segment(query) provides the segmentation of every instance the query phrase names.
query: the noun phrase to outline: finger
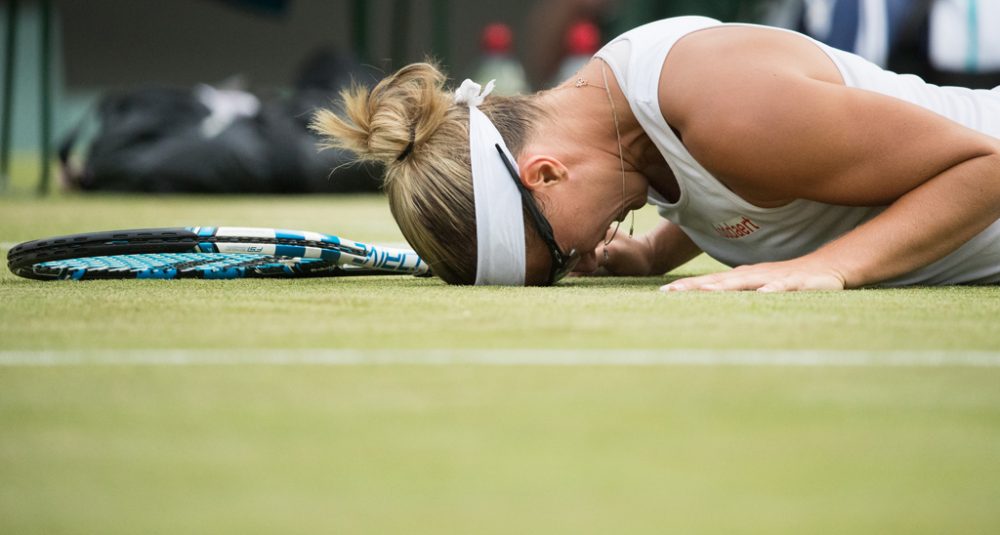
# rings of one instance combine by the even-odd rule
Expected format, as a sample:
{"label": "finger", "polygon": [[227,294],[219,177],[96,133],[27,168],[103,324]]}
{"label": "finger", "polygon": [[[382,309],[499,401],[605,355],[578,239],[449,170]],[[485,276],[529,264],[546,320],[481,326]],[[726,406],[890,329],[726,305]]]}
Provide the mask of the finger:
{"label": "finger", "polygon": [[832,285],[825,283],[827,279],[821,278],[811,277],[797,273],[791,273],[780,278],[776,278],[767,281],[756,290],[762,292],[785,292],[814,290],[833,289]]}
{"label": "finger", "polygon": [[665,292],[676,291],[681,291],[700,290],[703,286],[715,283],[720,279],[720,274],[710,274],[701,276],[681,278],[661,287],[660,290]]}
{"label": "finger", "polygon": [[757,273],[733,273],[732,275],[721,278],[717,281],[702,285],[700,289],[706,291],[734,291],[755,290],[763,286],[768,282],[765,274]]}
{"label": "finger", "polygon": [[788,291],[793,288],[790,288],[787,280],[775,280],[767,283],[759,287],[756,291],[764,293],[768,293],[783,292]]}
{"label": "finger", "polygon": [[685,291],[696,289],[698,277],[690,277],[676,280],[660,287],[660,291],[666,292]]}
{"label": "finger", "polygon": [[606,232],[605,242],[609,242],[618,237],[617,233],[619,229],[617,225],[611,224]]}
{"label": "finger", "polygon": [[829,276],[811,276],[798,274],[794,274],[782,278],[769,281],[758,289],[758,291],[765,292],[813,291],[829,291],[844,290],[843,279]]}
{"label": "finger", "polygon": [[776,275],[771,269],[759,269],[745,268],[710,275],[680,279],[661,288],[664,291],[689,291],[693,290],[706,291],[735,291],[756,290],[771,282]]}

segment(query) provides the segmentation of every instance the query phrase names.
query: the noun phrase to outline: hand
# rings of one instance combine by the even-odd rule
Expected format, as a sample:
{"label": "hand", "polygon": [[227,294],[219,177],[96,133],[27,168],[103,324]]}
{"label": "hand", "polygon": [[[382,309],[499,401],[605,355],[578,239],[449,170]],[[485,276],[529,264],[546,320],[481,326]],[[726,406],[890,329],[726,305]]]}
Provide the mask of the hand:
{"label": "hand", "polygon": [[661,287],[661,291],[688,291],[692,290],[713,291],[754,290],[762,292],[796,291],[807,290],[841,290],[845,288],[845,278],[833,268],[800,258],[787,261],[739,266],[731,271],[695,277],[680,279]]}
{"label": "hand", "polygon": [[573,274],[578,275],[646,276],[652,273],[652,250],[647,234],[634,238],[619,229],[617,234],[606,247],[603,243],[614,236],[614,226],[607,231],[605,239],[597,244],[592,257],[594,261],[588,262],[581,260]]}

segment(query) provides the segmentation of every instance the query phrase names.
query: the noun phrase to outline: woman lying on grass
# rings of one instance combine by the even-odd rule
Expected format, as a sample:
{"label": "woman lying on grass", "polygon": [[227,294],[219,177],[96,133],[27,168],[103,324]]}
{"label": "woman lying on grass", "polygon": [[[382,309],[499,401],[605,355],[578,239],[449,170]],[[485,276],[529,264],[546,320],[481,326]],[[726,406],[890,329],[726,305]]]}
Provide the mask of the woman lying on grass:
{"label": "woman lying on grass", "polygon": [[[570,271],[639,276],[664,274],[703,251],[736,270],[674,281],[663,290],[828,290],[877,285],[1000,283],[1000,88],[991,91],[932,86],[913,76],[890,73],[854,55],[837,51],[794,32],[758,26],[727,24],[699,16],[654,21],[608,43],[571,81],[531,96],[498,97],[467,79],[454,93],[444,90],[444,76],[433,65],[413,63],[371,89],[357,88],[343,95],[346,118],[326,110],[317,113],[313,126],[334,145],[386,164],[385,185],[393,214],[407,240],[443,280],[455,284],[550,285]],[[665,220],[649,233],[634,239],[610,224],[647,202],[655,204]]]}

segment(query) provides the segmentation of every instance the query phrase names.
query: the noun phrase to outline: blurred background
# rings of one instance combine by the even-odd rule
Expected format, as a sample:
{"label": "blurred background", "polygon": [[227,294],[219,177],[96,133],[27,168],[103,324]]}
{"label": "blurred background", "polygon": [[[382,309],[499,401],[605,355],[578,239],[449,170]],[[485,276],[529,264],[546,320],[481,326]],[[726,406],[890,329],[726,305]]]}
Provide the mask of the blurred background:
{"label": "blurred background", "polygon": [[896,71],[917,74],[934,83],[989,88],[1000,85],[1000,0],[611,0],[253,0],[4,0],[2,4],[0,143],[0,190],[47,192],[66,188],[90,191],[253,193],[349,192],[377,190],[377,168],[344,164],[349,157],[331,150],[318,155],[306,126],[311,109],[331,103],[337,91],[354,80],[368,85],[399,66],[433,56],[455,80],[497,78],[504,92],[529,92],[549,87],[567,78],[608,39],[642,23],[669,16],[706,15],[725,21],[755,22],[798,30]]}

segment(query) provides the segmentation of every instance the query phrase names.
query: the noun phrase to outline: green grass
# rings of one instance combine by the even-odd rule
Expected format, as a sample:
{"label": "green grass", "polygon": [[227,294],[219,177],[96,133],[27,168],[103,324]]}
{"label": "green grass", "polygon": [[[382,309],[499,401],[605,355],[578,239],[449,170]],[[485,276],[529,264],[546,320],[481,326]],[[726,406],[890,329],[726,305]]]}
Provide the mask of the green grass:
{"label": "green grass", "polygon": [[[0,194],[19,196],[28,196],[37,192],[41,175],[41,164],[39,156],[35,152],[13,151],[10,155],[8,177],[0,177]],[[59,186],[59,172],[58,165],[54,159],[50,167],[50,192],[56,195],[61,193]]]}
{"label": "green grass", "polygon": [[[0,532],[9,533],[666,533],[995,533],[1000,531],[1000,368],[687,367],[249,366],[116,366],[0,367]],[[1000,350],[1000,288],[934,288],[791,294],[661,294],[656,288],[676,276],[720,269],[702,257],[663,279],[572,279],[553,289],[450,288],[435,280],[396,277],[286,281],[149,281],[35,282],[0,271],[0,350],[399,348],[538,349],[693,349]],[[60,195],[43,201],[18,192],[0,200],[0,242],[11,243],[54,234],[124,227],[191,225],[253,225],[318,230],[374,242],[401,242],[381,197],[148,197]],[[656,214],[643,210],[638,227],[649,228]]]}
{"label": "green grass", "polygon": [[[18,278],[3,269],[0,279],[0,349],[202,348],[206,347],[329,348],[375,347],[396,348],[646,348],[943,349],[1000,350],[1000,332],[994,319],[1000,316],[1000,287],[915,289],[761,295],[754,293],[704,294],[662,294],[657,287],[676,276],[723,269],[704,256],[664,278],[571,278],[554,288],[484,288],[450,287],[435,279],[396,277],[258,281],[109,281],[41,283]],[[0,241],[9,243],[76,231],[155,226],[220,225],[269,226],[324,231],[364,241],[402,242],[380,196],[243,198],[213,197],[64,197],[43,201],[28,197],[0,200]],[[645,209],[639,219],[640,229],[653,225],[656,213]]]}
{"label": "green grass", "polygon": [[455,368],[402,367],[302,368],[257,367],[20,369],[4,371],[0,449],[0,517],[8,533],[763,533],[992,533],[997,526],[998,432],[996,377],[969,370],[674,368]]}

